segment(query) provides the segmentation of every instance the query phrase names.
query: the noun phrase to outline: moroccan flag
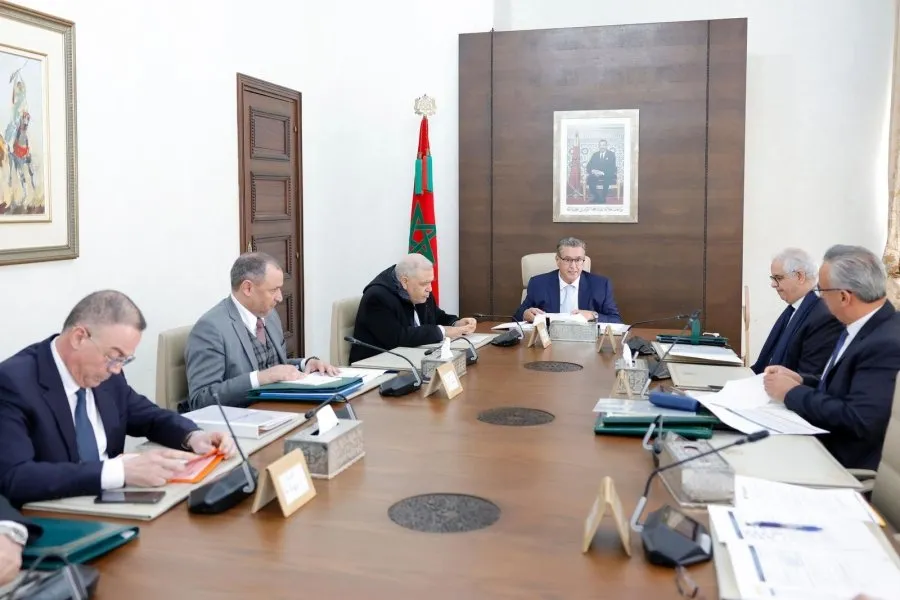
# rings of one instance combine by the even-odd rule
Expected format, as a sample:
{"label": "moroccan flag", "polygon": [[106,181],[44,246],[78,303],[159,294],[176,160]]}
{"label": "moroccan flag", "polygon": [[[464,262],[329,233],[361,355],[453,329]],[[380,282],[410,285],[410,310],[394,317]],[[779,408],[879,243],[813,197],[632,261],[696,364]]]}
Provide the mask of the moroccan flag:
{"label": "moroccan flag", "polygon": [[581,163],[581,157],[580,140],[577,132],[575,135],[575,141],[570,153],[570,167],[568,181],[568,196],[571,198],[578,198],[582,197],[582,187],[581,182],[582,178]]}
{"label": "moroccan flag", "polygon": [[414,184],[410,221],[409,244],[408,252],[421,254],[430,260],[434,266],[434,281],[432,285],[432,294],[436,303],[439,303],[438,282],[438,252],[433,191],[432,159],[429,146],[427,117],[423,115],[420,127],[418,149],[415,163]]}

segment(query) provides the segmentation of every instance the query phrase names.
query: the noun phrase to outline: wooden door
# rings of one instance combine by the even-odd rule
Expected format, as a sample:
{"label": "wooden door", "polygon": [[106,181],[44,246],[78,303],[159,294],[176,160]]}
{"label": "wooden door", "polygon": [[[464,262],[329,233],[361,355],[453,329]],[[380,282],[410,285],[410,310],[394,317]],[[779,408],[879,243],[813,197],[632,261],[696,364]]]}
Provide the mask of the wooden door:
{"label": "wooden door", "polygon": [[276,309],[283,324],[288,357],[302,356],[304,349],[304,336],[302,318],[304,313],[302,211],[301,96],[299,92],[246,76],[237,74],[240,199],[240,251],[263,251],[275,257],[284,268],[283,302]]}

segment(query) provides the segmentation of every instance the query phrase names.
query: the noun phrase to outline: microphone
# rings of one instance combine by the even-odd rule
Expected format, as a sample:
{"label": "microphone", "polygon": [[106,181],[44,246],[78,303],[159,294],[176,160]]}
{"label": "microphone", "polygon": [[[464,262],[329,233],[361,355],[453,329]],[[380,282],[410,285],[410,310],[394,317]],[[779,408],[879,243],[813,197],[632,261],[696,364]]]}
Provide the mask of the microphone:
{"label": "microphone", "polygon": [[393,355],[401,358],[407,362],[412,368],[412,375],[399,375],[388,381],[381,384],[379,388],[379,393],[384,396],[403,396],[421,388],[422,380],[418,370],[409,358],[401,354],[366,343],[348,335],[343,338],[346,342],[355,345],[359,345],[379,352]]}
{"label": "microphone", "polygon": [[214,392],[213,398],[221,414],[241,458],[240,465],[221,477],[191,491],[188,497],[188,512],[199,514],[218,514],[238,504],[255,492],[258,476],[258,472],[249,463],[242,449],[220,401],[218,392]]}
{"label": "microphone", "polygon": [[[46,599],[87,600],[95,595],[100,574],[97,568],[81,564],[73,564],[63,555],[48,551],[40,555],[37,559],[21,577],[11,590],[4,588],[6,592],[0,598],[14,600],[41,600]],[[36,570],[46,559],[49,564],[53,560],[63,563],[59,569],[48,575],[42,575]]]}
{"label": "microphone", "polygon": [[524,330],[518,320],[512,316],[506,315],[493,315],[489,314],[475,313],[474,316],[476,319],[503,320],[510,320],[514,322],[519,330],[518,334],[514,329],[510,329],[498,335],[491,340],[490,344],[497,346],[506,347],[518,344],[525,336]]}
{"label": "microphone", "polygon": [[347,398],[340,393],[336,393],[312,409],[306,412],[304,416],[308,420],[312,419],[316,414],[318,412],[326,406],[339,399],[342,402],[350,402]]}
{"label": "microphone", "polygon": [[[651,380],[655,379],[661,369],[664,362],[674,347],[676,341],[673,341],[661,357],[659,357],[658,361],[650,373],[648,373],[648,377],[641,394],[642,398],[647,395]],[[687,329],[692,326],[694,322],[699,316],[701,312],[701,309],[697,309],[688,316],[688,320],[683,328],[675,338],[677,341]]]}
{"label": "microphone", "polygon": [[[451,342],[458,340],[463,340],[468,343],[470,347],[466,351],[466,364],[471,365],[477,363],[478,355],[475,345],[471,340],[464,336],[461,336],[456,338],[452,338]],[[426,351],[425,356],[430,355],[440,350],[440,346],[438,347],[432,348]]]}
{"label": "microphone", "polygon": [[638,502],[630,522],[632,530],[641,534],[645,555],[650,563],[665,566],[689,565],[709,560],[712,556],[711,538],[705,527],[700,523],[668,505],[650,514],[644,524],[639,523],[647,502],[651,484],[655,476],[667,470],[738,445],[756,442],[769,436],[769,430],[763,429],[740,438],[729,444],[700,453],[653,470],[647,480],[642,496]]}

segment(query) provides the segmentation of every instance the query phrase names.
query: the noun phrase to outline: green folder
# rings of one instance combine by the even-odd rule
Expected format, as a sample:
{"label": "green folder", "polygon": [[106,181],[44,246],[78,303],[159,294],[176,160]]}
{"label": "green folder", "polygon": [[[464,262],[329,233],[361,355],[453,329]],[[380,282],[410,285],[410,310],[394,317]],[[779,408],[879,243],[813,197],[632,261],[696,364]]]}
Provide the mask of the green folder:
{"label": "green folder", "polygon": [[253,399],[265,398],[270,400],[273,395],[278,395],[283,394],[287,397],[293,394],[307,394],[311,393],[315,394],[330,395],[362,382],[362,378],[358,377],[342,377],[332,383],[320,385],[309,385],[302,383],[302,380],[291,382],[283,382],[264,385],[252,390],[248,392],[247,397]]}
{"label": "green folder", "polygon": [[[718,418],[712,415],[686,413],[684,416],[664,416],[662,427],[657,429],[658,435],[670,430],[687,439],[708,439],[712,437],[714,426],[719,423]],[[600,412],[594,426],[595,435],[614,435],[640,437],[644,435],[656,417],[652,415],[610,415]]]}
{"label": "green folder", "polygon": [[33,542],[29,542],[23,550],[22,559],[23,567],[28,568],[43,555],[49,553],[59,556],[49,556],[40,562],[37,570],[52,570],[60,568],[66,564],[58,557],[63,555],[71,564],[81,564],[99,557],[137,538],[139,534],[139,527],[122,525],[106,522],[49,518],[29,518],[33,523],[43,528],[43,534]]}

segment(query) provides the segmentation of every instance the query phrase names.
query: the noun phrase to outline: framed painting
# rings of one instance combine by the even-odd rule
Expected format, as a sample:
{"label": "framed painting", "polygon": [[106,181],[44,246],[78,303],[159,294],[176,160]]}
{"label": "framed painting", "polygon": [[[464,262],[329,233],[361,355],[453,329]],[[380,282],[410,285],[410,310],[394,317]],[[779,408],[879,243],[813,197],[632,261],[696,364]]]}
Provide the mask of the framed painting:
{"label": "framed painting", "polygon": [[554,222],[583,222],[638,223],[639,110],[635,109],[618,110],[554,111],[553,194]]}
{"label": "framed painting", "polygon": [[78,257],[77,170],[74,23],[0,1],[0,265],[71,259]]}

